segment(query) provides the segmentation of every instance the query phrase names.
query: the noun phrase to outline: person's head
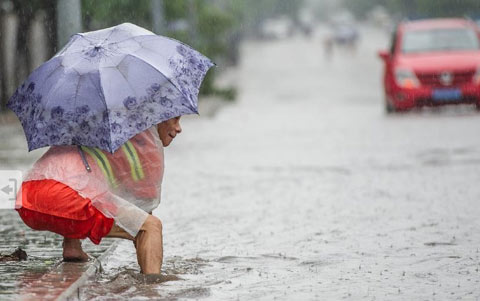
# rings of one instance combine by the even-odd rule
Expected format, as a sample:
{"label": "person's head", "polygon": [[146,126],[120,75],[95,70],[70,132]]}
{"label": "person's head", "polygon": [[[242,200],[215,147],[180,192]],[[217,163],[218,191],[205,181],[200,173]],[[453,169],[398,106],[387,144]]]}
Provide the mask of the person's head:
{"label": "person's head", "polygon": [[157,125],[157,131],[161,141],[164,147],[168,146],[176,136],[177,134],[181,133],[182,129],[180,125],[180,116],[162,122]]}

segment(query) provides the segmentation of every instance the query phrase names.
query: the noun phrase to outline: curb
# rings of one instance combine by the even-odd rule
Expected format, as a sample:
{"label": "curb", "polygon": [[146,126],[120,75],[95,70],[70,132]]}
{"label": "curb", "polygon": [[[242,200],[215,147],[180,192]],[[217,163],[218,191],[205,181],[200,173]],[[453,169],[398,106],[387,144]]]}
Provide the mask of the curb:
{"label": "curb", "polygon": [[[70,300],[75,299],[79,299],[79,290],[86,282],[90,278],[94,276],[97,272],[101,271],[102,267],[102,263],[106,257],[110,256],[114,252],[118,245],[118,241],[115,241],[109,246],[107,250],[104,251],[103,254],[96,258],[94,260],[90,265],[87,270],[84,271],[80,277],[63,291],[55,300],[60,301]],[[64,264],[69,264],[67,263],[61,263]],[[58,267],[57,269],[62,268]]]}
{"label": "curb", "polygon": [[21,287],[16,298],[16,299],[21,300],[79,300],[79,289],[86,283],[89,278],[93,276],[102,269],[102,262],[115,251],[120,241],[116,240],[102,252],[100,256],[85,263],[64,262],[60,260],[54,265],[52,269],[35,280]]}

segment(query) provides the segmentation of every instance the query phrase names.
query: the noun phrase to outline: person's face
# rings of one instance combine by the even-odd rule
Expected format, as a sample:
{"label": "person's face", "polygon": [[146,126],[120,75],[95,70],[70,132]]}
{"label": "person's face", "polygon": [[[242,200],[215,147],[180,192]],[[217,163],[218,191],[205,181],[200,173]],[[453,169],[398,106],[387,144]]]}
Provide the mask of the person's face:
{"label": "person's face", "polygon": [[168,146],[176,136],[177,134],[181,133],[182,129],[180,125],[180,117],[176,117],[165,121],[158,124],[157,127],[157,131],[161,141],[164,147]]}

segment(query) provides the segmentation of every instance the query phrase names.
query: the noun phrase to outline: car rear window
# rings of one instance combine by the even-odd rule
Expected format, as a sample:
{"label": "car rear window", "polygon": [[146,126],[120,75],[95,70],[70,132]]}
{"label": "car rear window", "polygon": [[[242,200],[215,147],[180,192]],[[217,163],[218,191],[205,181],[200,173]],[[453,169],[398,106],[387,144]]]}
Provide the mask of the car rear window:
{"label": "car rear window", "polygon": [[442,51],[467,50],[476,50],[480,49],[478,38],[474,30],[466,28],[451,28],[447,29],[441,29],[419,30],[405,32],[402,45],[402,53],[415,53],[421,52]]}

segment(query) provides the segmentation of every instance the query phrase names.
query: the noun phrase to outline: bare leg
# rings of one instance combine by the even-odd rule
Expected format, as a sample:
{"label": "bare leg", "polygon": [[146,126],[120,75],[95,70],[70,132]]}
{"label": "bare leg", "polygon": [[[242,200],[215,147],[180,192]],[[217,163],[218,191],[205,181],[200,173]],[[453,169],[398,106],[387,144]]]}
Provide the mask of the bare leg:
{"label": "bare leg", "polygon": [[162,225],[161,221],[157,218],[151,215],[146,220],[135,238],[116,225],[113,226],[110,232],[107,236],[132,240],[135,244],[137,256],[137,260],[143,274],[160,274],[163,258],[163,248]]}
{"label": "bare leg", "polygon": [[161,221],[157,218],[150,215],[145,222],[136,237],[137,260],[140,266],[142,273],[147,274],[160,274],[163,258],[163,248],[162,225]]}
{"label": "bare leg", "polygon": [[108,234],[107,237],[119,238],[126,239],[133,241],[135,241],[135,238],[128,233],[120,227],[115,224],[114,224],[112,228]]}
{"label": "bare leg", "polygon": [[74,239],[64,238],[63,245],[63,257],[64,261],[71,262],[71,261],[76,262],[84,262],[88,261],[88,255],[83,251],[80,240],[78,239]]}

